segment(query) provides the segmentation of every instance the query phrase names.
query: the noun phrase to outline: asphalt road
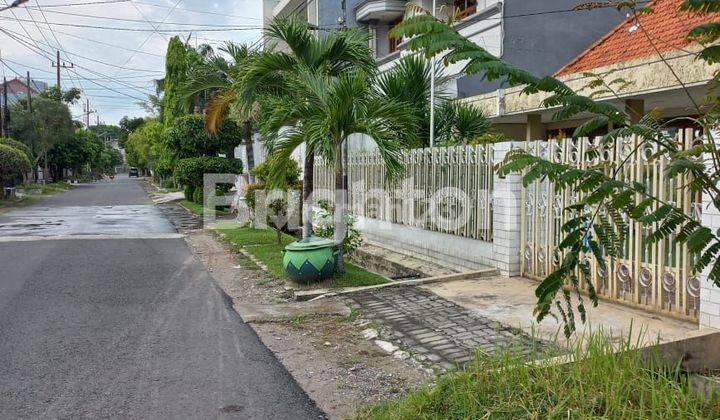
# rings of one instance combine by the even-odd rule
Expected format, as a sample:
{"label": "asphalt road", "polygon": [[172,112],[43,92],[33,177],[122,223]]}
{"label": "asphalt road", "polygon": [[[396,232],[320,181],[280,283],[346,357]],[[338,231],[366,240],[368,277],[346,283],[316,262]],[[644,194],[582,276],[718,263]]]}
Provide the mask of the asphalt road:
{"label": "asphalt road", "polygon": [[[120,179],[113,183],[83,186],[43,201],[39,205],[22,209],[0,216],[0,418],[212,418],[219,417],[291,419],[316,418],[323,416],[279,362],[235,312],[228,299],[160,213],[156,213],[137,180]],[[138,210],[140,227],[132,224]],[[42,226],[49,220],[53,227]]]}

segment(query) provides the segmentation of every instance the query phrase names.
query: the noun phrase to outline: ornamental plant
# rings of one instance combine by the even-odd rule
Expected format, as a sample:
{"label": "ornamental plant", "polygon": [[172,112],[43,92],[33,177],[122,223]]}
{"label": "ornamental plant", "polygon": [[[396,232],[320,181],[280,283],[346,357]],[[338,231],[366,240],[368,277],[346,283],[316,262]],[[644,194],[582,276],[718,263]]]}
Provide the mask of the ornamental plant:
{"label": "ornamental plant", "polygon": [[23,151],[10,146],[6,144],[0,144],[0,182],[4,185],[12,184],[17,178],[24,178],[24,175],[31,170],[31,163],[27,156]]}
{"label": "ornamental plant", "polygon": [[[228,159],[216,157],[198,157],[194,158],[179,159],[175,168],[174,176],[178,183],[186,187],[186,191],[192,191],[192,196],[186,196],[187,199],[202,203],[202,196],[196,193],[197,190],[203,191],[205,174],[238,174],[242,172],[242,163],[237,160]],[[218,186],[218,193],[225,193],[233,186],[229,184],[223,184]]]}

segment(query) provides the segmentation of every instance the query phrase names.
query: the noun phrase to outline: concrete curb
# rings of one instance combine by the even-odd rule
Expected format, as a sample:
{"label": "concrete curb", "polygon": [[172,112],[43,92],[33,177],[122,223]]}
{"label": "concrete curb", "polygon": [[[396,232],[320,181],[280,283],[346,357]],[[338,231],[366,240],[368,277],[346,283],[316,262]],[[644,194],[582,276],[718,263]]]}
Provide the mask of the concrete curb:
{"label": "concrete curb", "polygon": [[313,301],[329,297],[390,287],[415,286],[432,283],[452,281],[473,278],[494,276],[498,274],[497,269],[489,268],[487,269],[440,276],[391,282],[378,285],[365,286],[334,289],[321,289],[302,291],[295,291],[294,296],[297,301]]}

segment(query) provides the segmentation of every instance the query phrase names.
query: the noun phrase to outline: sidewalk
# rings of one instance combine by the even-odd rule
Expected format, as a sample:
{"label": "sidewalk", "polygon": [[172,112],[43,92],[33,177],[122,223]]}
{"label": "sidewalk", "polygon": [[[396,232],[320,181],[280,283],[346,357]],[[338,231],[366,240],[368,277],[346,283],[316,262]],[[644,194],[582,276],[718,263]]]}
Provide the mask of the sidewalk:
{"label": "sidewalk", "polygon": [[532,338],[527,334],[493,319],[476,314],[455,303],[418,286],[392,287],[345,295],[345,300],[349,306],[380,325],[384,335],[400,343],[403,349],[432,366],[447,370],[464,365],[475,357],[476,351],[492,354],[500,350],[509,348],[527,355],[532,351],[533,346],[546,347],[546,343]]}

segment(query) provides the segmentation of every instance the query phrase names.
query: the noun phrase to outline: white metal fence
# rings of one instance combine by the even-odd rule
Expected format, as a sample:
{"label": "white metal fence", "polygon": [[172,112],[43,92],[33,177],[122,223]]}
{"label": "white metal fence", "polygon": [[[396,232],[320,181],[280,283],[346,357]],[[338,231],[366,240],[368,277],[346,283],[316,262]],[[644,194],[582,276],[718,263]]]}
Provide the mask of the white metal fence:
{"label": "white metal fence", "polygon": [[[673,244],[672,238],[654,243],[648,242],[648,236],[657,226],[642,226],[629,220],[630,227],[623,258],[613,263],[608,260],[608,272],[602,272],[599,266],[588,258],[593,284],[599,295],[633,305],[693,319],[698,317],[700,284],[698,277],[691,276],[691,256],[684,245]],[[681,208],[690,215],[699,219],[701,199],[688,192],[684,178],[665,179],[663,175],[667,162],[666,158],[657,155],[652,145],[639,147],[639,138],[619,138],[614,145],[602,149],[598,158],[587,160],[585,152],[599,142],[594,139],[570,139],[530,142],[525,145],[530,153],[549,160],[585,168],[603,161],[619,161],[629,159],[619,175],[622,181],[643,183],[654,196]],[[543,278],[557,267],[563,256],[558,253],[557,246],[563,239],[561,228],[570,215],[562,209],[582,199],[582,194],[568,189],[557,192],[552,184],[546,180],[535,182],[523,191],[521,243],[521,270],[523,275],[539,279]],[[676,135],[679,147],[690,147],[694,138],[691,130],[685,130]]]}
{"label": "white metal fence", "polygon": [[[382,158],[377,152],[361,153],[349,156],[347,164],[349,211],[355,215],[419,228],[487,241],[492,241],[493,150],[491,145],[440,147],[404,151],[401,160],[404,171],[401,177],[389,178]],[[315,198],[333,201],[334,180],[333,167],[320,159],[316,159],[314,178]]]}

